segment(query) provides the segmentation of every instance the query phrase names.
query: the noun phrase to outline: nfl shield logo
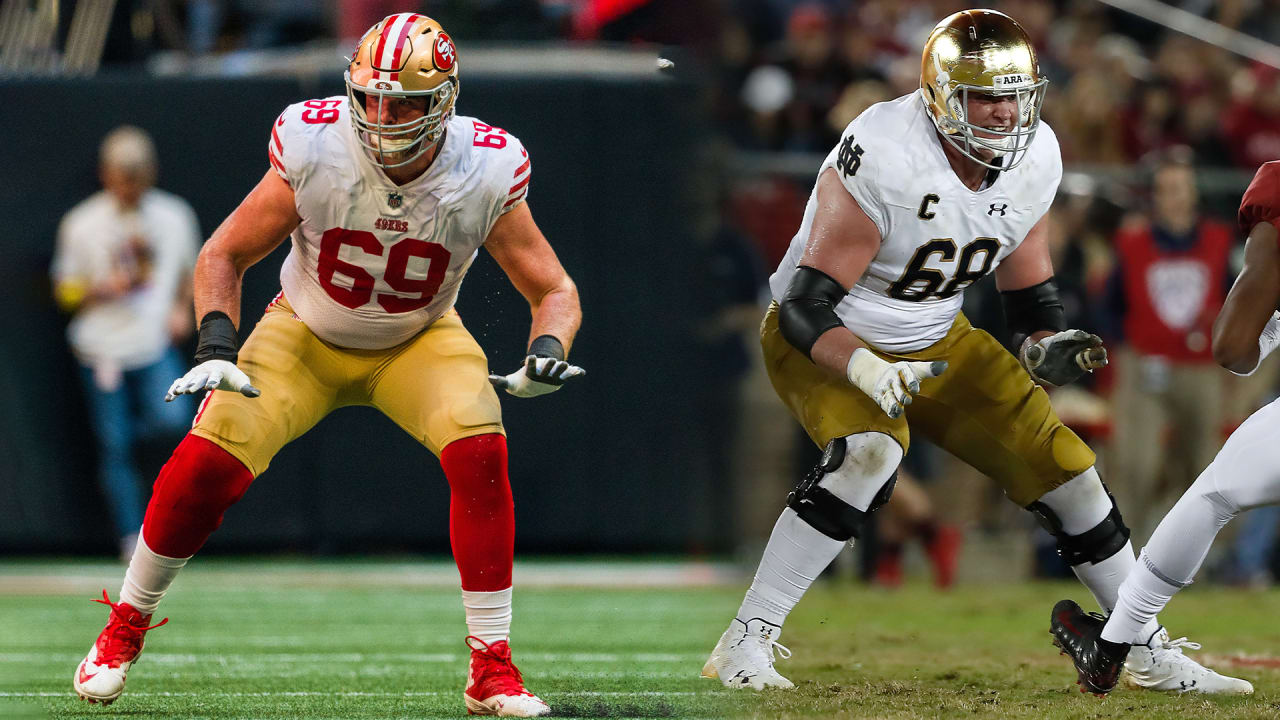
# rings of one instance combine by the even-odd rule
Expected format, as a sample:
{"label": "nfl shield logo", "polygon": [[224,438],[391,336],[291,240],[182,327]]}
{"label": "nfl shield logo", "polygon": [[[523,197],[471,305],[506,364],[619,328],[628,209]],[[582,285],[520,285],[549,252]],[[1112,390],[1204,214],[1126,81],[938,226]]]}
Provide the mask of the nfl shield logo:
{"label": "nfl shield logo", "polygon": [[397,192],[392,192],[388,194],[387,201],[388,206],[392,209],[397,209],[401,207],[403,200],[403,196]]}

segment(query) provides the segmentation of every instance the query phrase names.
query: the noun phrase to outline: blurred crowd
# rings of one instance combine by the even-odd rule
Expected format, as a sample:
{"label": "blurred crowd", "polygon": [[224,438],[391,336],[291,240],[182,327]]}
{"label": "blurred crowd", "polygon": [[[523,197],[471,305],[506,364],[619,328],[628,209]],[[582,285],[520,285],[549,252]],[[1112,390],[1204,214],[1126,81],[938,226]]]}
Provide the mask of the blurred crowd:
{"label": "blurred crowd", "polygon": [[[1202,164],[1253,168],[1280,155],[1280,70],[1247,61],[1221,49],[1108,8],[1095,0],[1003,0],[986,5],[1011,15],[1028,31],[1038,51],[1042,73],[1051,80],[1044,115],[1058,133],[1067,165],[1124,165],[1171,144],[1191,146]],[[970,6],[957,0],[837,2],[742,1],[737,12],[725,14],[719,45],[722,73],[717,114],[737,145],[749,149],[827,152],[850,120],[871,104],[909,93],[918,88],[921,46],[937,20]],[[1201,3],[1209,18],[1272,43],[1280,42],[1280,4],[1273,0]]]}

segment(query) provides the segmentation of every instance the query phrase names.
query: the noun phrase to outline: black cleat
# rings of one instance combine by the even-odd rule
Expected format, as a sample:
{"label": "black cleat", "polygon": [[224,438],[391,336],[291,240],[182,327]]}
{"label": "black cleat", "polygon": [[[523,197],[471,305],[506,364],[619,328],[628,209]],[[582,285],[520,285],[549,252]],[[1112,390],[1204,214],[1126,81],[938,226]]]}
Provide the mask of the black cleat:
{"label": "black cleat", "polygon": [[1054,606],[1051,617],[1051,633],[1054,645],[1064,653],[1070,655],[1077,671],[1081,691],[1101,696],[1111,691],[1117,683],[1129,650],[1129,645],[1111,643],[1101,640],[1100,635],[1107,619],[1097,613],[1087,613],[1073,600],[1061,600]]}

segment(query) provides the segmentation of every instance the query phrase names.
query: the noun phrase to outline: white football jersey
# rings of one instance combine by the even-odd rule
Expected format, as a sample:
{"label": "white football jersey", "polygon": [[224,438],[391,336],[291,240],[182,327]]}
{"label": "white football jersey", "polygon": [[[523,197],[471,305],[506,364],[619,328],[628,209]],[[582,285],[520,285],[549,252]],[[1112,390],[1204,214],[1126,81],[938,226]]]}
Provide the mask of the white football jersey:
{"label": "white football jersey", "polygon": [[282,290],[297,316],[322,340],[345,348],[386,349],[410,339],[453,307],[463,278],[498,218],[525,200],[531,175],[529,155],[514,136],[470,117],[456,116],[450,120],[438,155],[423,175],[399,187],[364,155],[351,127],[347,97],[339,96],[290,105],[272,127],[268,157],[273,168],[292,187],[301,223],[291,236],[292,248],[280,272]]}
{"label": "white football jersey", "polygon": [[[961,307],[963,289],[991,271],[1018,246],[1051,206],[1062,175],[1060,149],[1052,129],[1042,121],[1026,158],[1012,170],[1001,172],[994,183],[975,192],[964,185],[952,169],[918,92],[872,106],[851,122],[819,170],[819,175],[831,167],[879,231],[882,245],[861,278],[836,308],[844,325],[871,347],[897,353],[921,350],[945,337]],[[772,297],[780,302],[803,255],[816,211],[816,185],[799,229],[777,271],[769,278]]]}

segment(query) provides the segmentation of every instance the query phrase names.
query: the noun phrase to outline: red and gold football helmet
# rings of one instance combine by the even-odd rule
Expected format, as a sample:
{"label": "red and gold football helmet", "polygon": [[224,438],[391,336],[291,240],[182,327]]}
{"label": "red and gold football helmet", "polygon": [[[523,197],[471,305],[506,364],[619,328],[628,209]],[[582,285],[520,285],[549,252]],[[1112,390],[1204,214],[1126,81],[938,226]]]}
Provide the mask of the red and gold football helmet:
{"label": "red and gold football helmet", "polygon": [[[452,39],[435,20],[417,13],[399,13],[385,18],[368,30],[359,42],[344,76],[347,87],[352,121],[357,138],[374,162],[384,168],[399,167],[412,162],[436,144],[453,112],[459,91],[457,51]],[[407,99],[426,98],[426,110],[422,116],[405,122],[385,124],[381,122],[384,106]],[[371,118],[366,109],[367,96],[377,97],[377,114]]]}
{"label": "red and gold football helmet", "polygon": [[[948,142],[968,158],[988,168],[1009,170],[1024,159],[1038,128],[1047,80],[1040,75],[1035,50],[1025,31],[1010,17],[994,10],[973,9],[959,12],[947,17],[934,28],[924,46],[920,84],[924,103],[937,129]],[[998,130],[976,126],[968,121],[968,99],[970,93],[1015,97],[1018,111],[1012,129]],[[987,159],[975,151],[981,147],[995,156]],[[976,131],[997,137],[982,137]]]}

